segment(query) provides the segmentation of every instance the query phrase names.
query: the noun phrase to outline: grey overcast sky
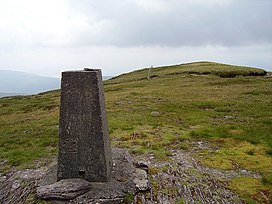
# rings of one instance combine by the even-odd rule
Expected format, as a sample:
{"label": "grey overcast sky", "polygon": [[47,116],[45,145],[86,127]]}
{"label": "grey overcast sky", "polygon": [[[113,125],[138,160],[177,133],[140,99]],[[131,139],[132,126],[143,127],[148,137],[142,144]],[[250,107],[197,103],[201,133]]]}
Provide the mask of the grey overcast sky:
{"label": "grey overcast sky", "polygon": [[251,66],[272,70],[272,0],[140,0],[0,0],[0,69],[23,71],[48,76],[58,76],[61,71],[72,69],[80,69],[84,67],[101,68],[104,75],[115,75],[144,67],[175,64],[197,61],[213,61],[231,64]]}

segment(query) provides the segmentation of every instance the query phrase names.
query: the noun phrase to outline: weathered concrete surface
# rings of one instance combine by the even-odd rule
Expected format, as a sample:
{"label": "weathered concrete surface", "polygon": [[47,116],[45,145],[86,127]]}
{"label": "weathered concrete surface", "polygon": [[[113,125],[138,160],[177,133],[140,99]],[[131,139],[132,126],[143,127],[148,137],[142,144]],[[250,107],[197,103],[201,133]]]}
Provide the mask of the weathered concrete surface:
{"label": "weathered concrete surface", "polygon": [[112,163],[110,142],[107,124],[105,104],[104,93],[102,82],[101,70],[86,69],[83,71],[70,71],[62,73],[61,94],[60,120],[59,143],[58,170],[57,176],[58,180],[76,178],[81,178],[91,182],[105,182],[109,180],[110,176],[110,167]]}
{"label": "weathered concrete surface", "polygon": [[[146,172],[144,170],[138,169],[134,166],[134,161],[130,154],[126,150],[117,148],[113,148],[112,151],[113,161],[113,165],[111,169],[111,175],[108,182],[86,182],[85,188],[81,188],[78,192],[78,196],[74,197],[74,193],[77,188],[75,184],[72,188],[70,182],[71,180],[66,181],[66,179],[54,184],[56,181],[56,175],[57,171],[56,166],[52,168],[42,181],[39,183],[39,187],[37,189],[37,197],[45,199],[50,199],[52,203],[61,204],[69,202],[70,203],[120,203],[123,199],[126,193],[136,194],[137,192],[142,191],[148,190],[150,186],[148,180]],[[66,187],[65,184],[70,184]],[[80,179],[78,182],[80,183]]]}

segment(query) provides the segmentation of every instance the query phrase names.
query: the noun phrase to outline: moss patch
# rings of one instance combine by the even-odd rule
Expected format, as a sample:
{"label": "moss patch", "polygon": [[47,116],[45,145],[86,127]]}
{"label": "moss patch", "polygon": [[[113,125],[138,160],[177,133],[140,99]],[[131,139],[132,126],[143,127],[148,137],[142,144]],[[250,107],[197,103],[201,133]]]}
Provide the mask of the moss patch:
{"label": "moss patch", "polygon": [[259,202],[260,203],[271,203],[272,199],[272,190],[268,188],[263,187],[260,180],[250,177],[240,177],[232,179],[229,183],[229,188],[239,194],[246,202],[251,203],[255,201]]}
{"label": "moss patch", "polygon": [[221,139],[220,141],[216,140],[211,140],[214,146],[220,146],[220,150],[219,148],[216,152],[204,151],[197,154],[203,164],[207,165],[214,168],[227,169],[231,169],[240,168],[244,169],[258,172],[263,173],[272,173],[272,157],[266,154],[266,147],[262,145],[255,145],[248,142],[244,141],[229,139]]}

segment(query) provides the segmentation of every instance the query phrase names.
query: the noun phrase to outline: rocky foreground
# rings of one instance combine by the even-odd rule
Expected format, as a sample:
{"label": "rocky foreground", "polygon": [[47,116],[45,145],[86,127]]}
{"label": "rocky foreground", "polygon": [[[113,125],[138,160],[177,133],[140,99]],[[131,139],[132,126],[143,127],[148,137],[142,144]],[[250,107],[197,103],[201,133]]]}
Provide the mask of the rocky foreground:
{"label": "rocky foreground", "polygon": [[[141,181],[138,185],[138,189],[131,195],[125,193],[117,190],[118,186],[112,186],[116,189],[110,193],[105,191],[104,199],[99,198],[95,200],[95,195],[90,199],[85,201],[85,203],[127,203],[131,202],[136,203],[162,203],[160,204],[184,203],[244,203],[242,199],[226,187],[229,180],[235,177],[242,176],[250,176],[258,179],[260,175],[241,169],[226,171],[209,168],[203,165],[193,157],[193,154],[204,149],[214,151],[208,143],[199,141],[193,143],[193,148],[189,150],[171,150],[172,153],[167,162],[157,161],[153,155],[148,155],[134,156],[134,165],[148,172],[150,184],[141,189]],[[17,203],[38,203],[42,200],[37,199],[37,188],[46,177],[48,183],[53,182],[54,178],[50,182],[50,178],[47,173],[55,167],[56,160],[47,165],[36,169],[29,169],[22,171],[14,169],[7,175],[1,175],[0,180],[0,203],[12,204]],[[52,200],[47,203],[83,203],[82,196],[80,192],[78,197],[72,200]],[[129,180],[118,173],[118,183],[126,182]],[[112,194],[112,198],[109,198],[109,194]],[[130,172],[128,170],[124,175]],[[104,191],[101,190],[99,194]]]}

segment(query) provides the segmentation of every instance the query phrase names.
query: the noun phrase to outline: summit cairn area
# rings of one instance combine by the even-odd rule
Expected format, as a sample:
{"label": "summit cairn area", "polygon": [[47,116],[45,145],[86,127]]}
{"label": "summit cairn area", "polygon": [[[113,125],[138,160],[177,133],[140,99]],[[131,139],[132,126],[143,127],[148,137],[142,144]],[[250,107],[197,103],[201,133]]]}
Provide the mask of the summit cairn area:
{"label": "summit cairn area", "polygon": [[41,181],[37,190],[37,198],[60,202],[61,203],[69,200],[69,203],[84,203],[89,202],[108,203],[121,203],[126,195],[134,195],[139,191],[145,191],[149,189],[149,184],[146,171],[135,167],[137,164],[126,150],[115,148],[111,149],[106,114],[104,93],[101,70],[97,69],[88,69],[86,68],[82,71],[70,71],[62,73],[61,92],[60,120],[59,135],[59,146],[58,163],[50,169],[46,175]]}

